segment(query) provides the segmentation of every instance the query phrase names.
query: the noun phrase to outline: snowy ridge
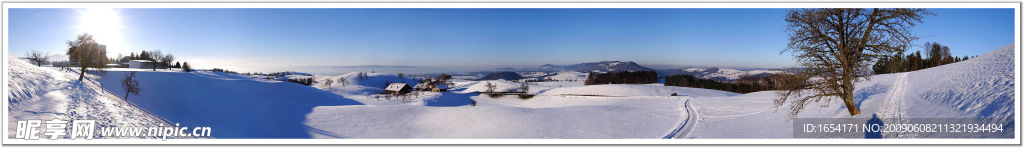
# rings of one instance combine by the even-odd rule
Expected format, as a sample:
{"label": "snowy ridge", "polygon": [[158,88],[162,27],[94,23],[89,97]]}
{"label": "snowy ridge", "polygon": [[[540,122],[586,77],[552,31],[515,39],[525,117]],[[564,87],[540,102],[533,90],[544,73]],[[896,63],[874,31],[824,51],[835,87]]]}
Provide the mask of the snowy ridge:
{"label": "snowy ridge", "polygon": [[694,68],[690,68],[658,70],[660,76],[673,75],[677,75],[681,74],[690,75],[700,78],[708,79],[727,82],[734,81],[744,76],[767,76],[773,74],[783,73],[786,71],[778,70],[742,70],[723,68]]}
{"label": "snowy ridge", "polygon": [[648,68],[631,61],[600,61],[602,62],[583,63],[570,65],[560,66],[548,64],[545,64],[538,67],[531,67],[518,69],[512,68],[501,68],[496,70],[501,71],[506,71],[529,72],[533,72],[537,71],[546,72],[571,71],[586,72],[600,72],[598,73],[607,72],[636,71],[652,71],[655,69]]}

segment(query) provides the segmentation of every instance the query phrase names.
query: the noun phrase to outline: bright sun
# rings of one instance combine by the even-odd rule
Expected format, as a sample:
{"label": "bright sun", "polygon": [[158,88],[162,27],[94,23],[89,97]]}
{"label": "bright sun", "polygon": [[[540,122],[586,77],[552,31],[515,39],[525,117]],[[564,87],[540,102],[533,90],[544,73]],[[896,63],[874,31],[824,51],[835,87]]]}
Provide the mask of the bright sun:
{"label": "bright sun", "polygon": [[77,27],[80,33],[91,33],[99,43],[107,46],[107,53],[110,54],[122,53],[123,48],[121,26],[121,19],[118,15],[119,11],[107,8],[90,8],[84,11],[79,10],[80,17],[78,17],[79,23]]}

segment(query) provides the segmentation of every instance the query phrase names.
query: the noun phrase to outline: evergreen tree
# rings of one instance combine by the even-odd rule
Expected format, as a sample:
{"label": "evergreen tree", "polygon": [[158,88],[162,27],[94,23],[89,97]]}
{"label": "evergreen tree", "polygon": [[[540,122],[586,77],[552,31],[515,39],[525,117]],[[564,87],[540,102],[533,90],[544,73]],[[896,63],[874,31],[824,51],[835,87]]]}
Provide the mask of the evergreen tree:
{"label": "evergreen tree", "polygon": [[873,70],[875,74],[882,74],[891,73],[890,69],[891,70],[892,69],[890,63],[891,63],[889,57],[885,57],[878,59],[874,65],[873,66]]}
{"label": "evergreen tree", "polygon": [[144,50],[139,54],[137,61],[138,60],[152,60],[150,53]]}
{"label": "evergreen tree", "polygon": [[185,62],[183,63],[181,68],[186,72],[191,72],[192,70],[190,66],[187,62]]}

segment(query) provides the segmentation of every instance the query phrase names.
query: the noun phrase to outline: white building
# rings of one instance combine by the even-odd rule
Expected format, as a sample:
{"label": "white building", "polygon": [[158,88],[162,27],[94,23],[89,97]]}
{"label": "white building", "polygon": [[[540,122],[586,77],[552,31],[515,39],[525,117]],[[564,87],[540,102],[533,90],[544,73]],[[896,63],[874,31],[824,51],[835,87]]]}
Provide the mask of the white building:
{"label": "white building", "polygon": [[405,83],[391,83],[390,85],[385,88],[385,92],[391,94],[404,94],[412,91],[413,90],[412,87],[411,87]]}
{"label": "white building", "polygon": [[146,60],[132,60],[128,62],[128,68],[133,68],[148,69],[153,68],[153,65],[151,64],[155,63],[154,61]]}

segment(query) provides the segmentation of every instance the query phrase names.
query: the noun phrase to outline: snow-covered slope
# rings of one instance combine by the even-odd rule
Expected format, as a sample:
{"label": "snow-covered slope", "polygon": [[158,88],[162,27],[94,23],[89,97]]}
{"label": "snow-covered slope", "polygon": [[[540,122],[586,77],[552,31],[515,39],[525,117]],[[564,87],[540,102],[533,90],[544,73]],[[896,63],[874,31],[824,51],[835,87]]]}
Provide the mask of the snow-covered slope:
{"label": "snow-covered slope", "polygon": [[[302,124],[307,120],[302,116],[308,114],[316,106],[357,105],[363,104],[347,98],[304,85],[286,82],[245,77],[240,75],[206,71],[196,71],[189,73],[177,71],[138,71],[137,78],[142,89],[139,96],[131,95],[128,100],[149,111],[172,122],[181,123],[182,126],[211,127],[213,138],[310,138],[309,129]],[[99,81],[104,84],[104,88],[120,96],[125,95],[123,89],[118,85],[128,71],[111,71]]]}
{"label": "snow-covered slope", "polygon": [[516,90],[522,84],[506,80],[493,80],[479,81],[459,82],[455,82],[456,86],[467,88],[460,91],[463,93],[481,92],[485,92],[488,88],[485,86],[489,83],[495,86],[494,91],[501,92],[508,90]]}
{"label": "snow-covered slope", "polygon": [[561,72],[557,72],[555,75],[546,77],[542,78],[544,79],[549,79],[557,81],[585,81],[590,73],[577,72],[575,71],[563,71]]}
{"label": "snow-covered slope", "polygon": [[[811,103],[796,118],[880,118],[885,123],[903,123],[908,118],[1011,118],[1015,117],[1015,82],[1014,43],[969,60],[917,71],[892,74],[870,76],[870,80],[856,83],[855,100],[863,113],[851,117],[840,101]],[[773,105],[774,91],[766,91],[734,96],[699,98],[694,99],[694,107],[698,123],[691,127],[693,131],[678,138],[792,138],[792,122],[787,120],[788,103],[777,109]],[[930,134],[901,134],[885,133],[883,137],[894,138],[930,137]],[[817,108],[827,103],[828,107]]]}
{"label": "snow-covered slope", "polygon": [[[8,82],[8,125],[8,138],[15,138],[16,121],[37,120],[48,120],[59,119],[64,121],[81,120],[96,120],[96,127],[109,127],[113,126],[130,127],[154,127],[162,125],[170,125],[159,118],[134,107],[100,88],[100,84],[93,80],[95,76],[83,81],[77,81],[78,73],[65,71],[50,67],[38,67],[18,58],[9,55],[8,60],[9,65],[5,68],[10,77]],[[103,137],[99,134],[93,134],[98,138],[158,138],[157,136],[141,137]]]}
{"label": "snow-covered slope", "polygon": [[[358,72],[354,72],[336,76],[316,76],[317,83],[312,86],[322,89],[331,88],[326,90],[337,93],[366,95],[380,93],[384,92],[384,88],[390,83],[405,83],[411,86],[417,85],[419,83],[415,79],[407,77],[399,77],[395,74],[379,73],[366,73],[366,78],[359,79]],[[326,86],[323,82],[328,79],[335,81],[330,87]],[[342,84],[337,80],[344,78],[349,83],[345,84]]]}

